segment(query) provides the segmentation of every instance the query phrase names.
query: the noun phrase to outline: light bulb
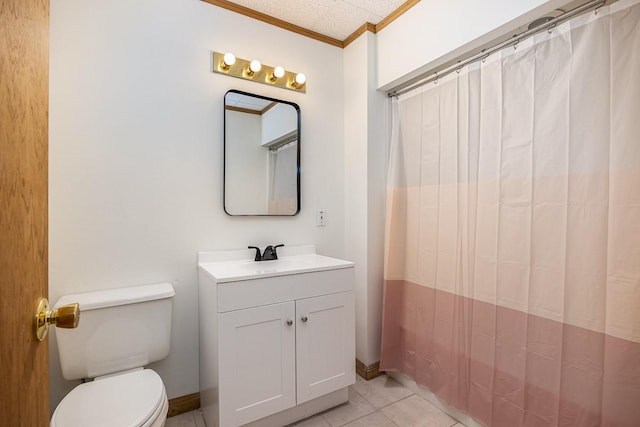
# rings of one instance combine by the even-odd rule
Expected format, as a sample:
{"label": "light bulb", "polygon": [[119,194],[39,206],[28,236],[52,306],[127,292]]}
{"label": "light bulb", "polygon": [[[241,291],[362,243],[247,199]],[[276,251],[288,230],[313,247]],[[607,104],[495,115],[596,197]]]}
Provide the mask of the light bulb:
{"label": "light bulb", "polygon": [[224,54],[223,61],[223,68],[227,68],[230,66],[234,65],[236,61],[236,56],[232,53],[228,52]]}
{"label": "light bulb", "polygon": [[284,76],[285,72],[284,68],[280,66],[277,66],[274,68],[273,75],[276,78],[280,78]]}
{"label": "light bulb", "polygon": [[306,76],[302,73],[298,73],[295,77],[295,83],[299,85],[301,85],[305,83],[306,81]]}
{"label": "light bulb", "polygon": [[252,73],[255,73],[260,71],[261,69],[261,63],[257,60],[252,60],[250,63],[249,69],[250,69]]}

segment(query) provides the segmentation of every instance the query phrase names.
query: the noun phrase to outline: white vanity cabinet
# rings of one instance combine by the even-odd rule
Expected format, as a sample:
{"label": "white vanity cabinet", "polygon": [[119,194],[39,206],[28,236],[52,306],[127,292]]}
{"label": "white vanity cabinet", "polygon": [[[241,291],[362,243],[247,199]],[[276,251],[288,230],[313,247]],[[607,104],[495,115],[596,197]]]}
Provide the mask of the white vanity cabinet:
{"label": "white vanity cabinet", "polygon": [[219,315],[219,353],[220,425],[242,425],[252,421],[292,407],[296,405],[296,373],[295,330],[293,326],[287,326],[288,321],[293,322],[295,311],[293,302],[283,303],[228,312]]}
{"label": "white vanity cabinet", "polygon": [[354,291],[340,293],[299,300],[296,303],[296,360],[297,366],[296,387],[297,404],[303,403],[333,391],[353,384],[355,379],[355,312]]}
{"label": "white vanity cabinet", "polygon": [[355,381],[355,313],[353,283],[353,263],[312,254],[298,259],[295,255],[275,261],[253,262],[246,259],[238,261],[207,262],[207,253],[201,253],[199,266],[200,371],[201,406],[207,426],[231,427],[245,425],[282,426],[347,401],[347,387]]}

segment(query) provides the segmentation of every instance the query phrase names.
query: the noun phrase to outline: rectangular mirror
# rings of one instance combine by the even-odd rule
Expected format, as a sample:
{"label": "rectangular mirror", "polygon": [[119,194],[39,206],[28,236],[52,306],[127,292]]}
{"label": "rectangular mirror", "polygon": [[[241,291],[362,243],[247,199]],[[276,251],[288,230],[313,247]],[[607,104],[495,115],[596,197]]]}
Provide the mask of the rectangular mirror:
{"label": "rectangular mirror", "polygon": [[229,215],[296,215],[300,209],[300,107],[294,103],[230,89],[224,96],[224,210]]}

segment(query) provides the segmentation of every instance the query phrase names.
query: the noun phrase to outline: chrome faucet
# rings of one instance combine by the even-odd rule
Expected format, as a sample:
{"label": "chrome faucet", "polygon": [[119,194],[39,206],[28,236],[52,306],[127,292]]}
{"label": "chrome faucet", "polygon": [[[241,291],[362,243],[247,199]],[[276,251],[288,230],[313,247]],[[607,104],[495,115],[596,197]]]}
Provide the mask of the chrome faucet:
{"label": "chrome faucet", "polygon": [[253,246],[248,246],[249,249],[255,249],[256,251],[254,261],[259,261],[276,260],[278,259],[277,254],[277,248],[285,246],[283,244],[279,244],[274,246],[270,245],[265,248],[263,254],[261,255],[260,248]]}

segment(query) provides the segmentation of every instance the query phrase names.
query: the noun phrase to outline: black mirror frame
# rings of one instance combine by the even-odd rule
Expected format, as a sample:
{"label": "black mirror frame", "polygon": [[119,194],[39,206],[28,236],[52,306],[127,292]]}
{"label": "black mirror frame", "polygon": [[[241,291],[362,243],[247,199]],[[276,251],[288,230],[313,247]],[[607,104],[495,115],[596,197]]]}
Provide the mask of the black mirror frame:
{"label": "black mirror frame", "polygon": [[[272,216],[278,217],[287,216],[294,216],[298,215],[301,209],[301,130],[301,109],[296,103],[233,89],[226,92],[223,98],[223,186],[223,208],[225,213],[229,216],[239,216],[243,217],[252,216],[261,216],[259,217]],[[296,110],[297,120],[297,152],[296,157],[297,165],[296,169],[297,201],[296,211],[291,214],[233,214],[227,211],[226,202],[226,169],[227,165],[226,134],[226,125],[227,119],[226,114],[226,96],[230,93],[236,93],[242,95],[248,96],[285,104],[292,106]]]}

